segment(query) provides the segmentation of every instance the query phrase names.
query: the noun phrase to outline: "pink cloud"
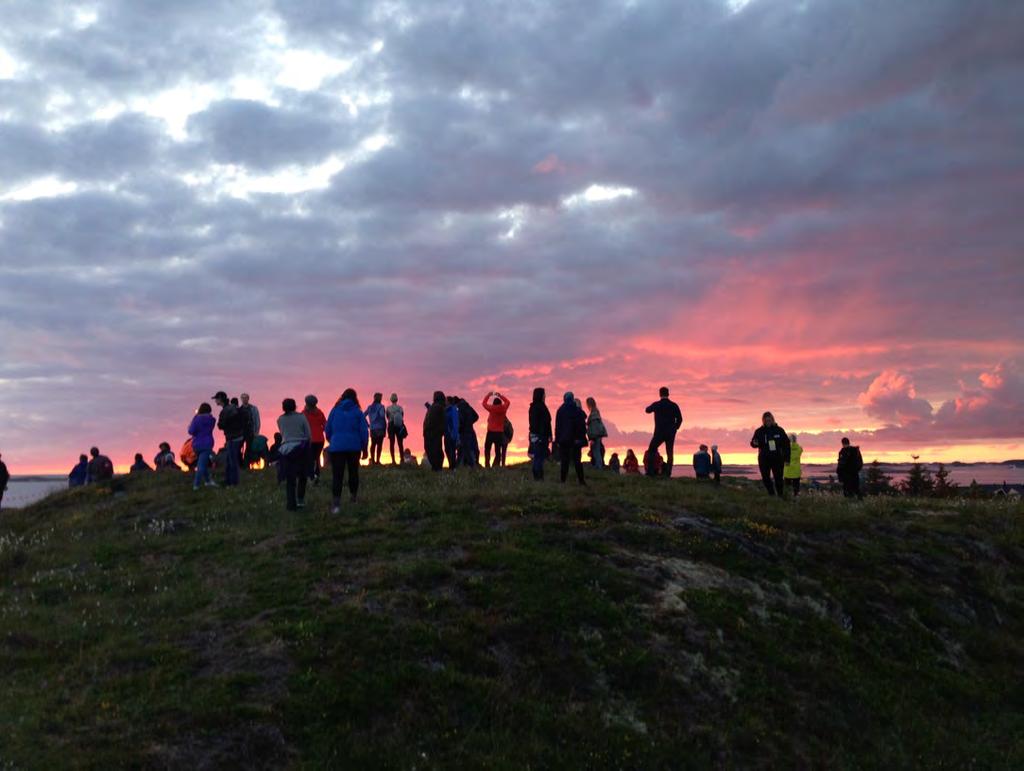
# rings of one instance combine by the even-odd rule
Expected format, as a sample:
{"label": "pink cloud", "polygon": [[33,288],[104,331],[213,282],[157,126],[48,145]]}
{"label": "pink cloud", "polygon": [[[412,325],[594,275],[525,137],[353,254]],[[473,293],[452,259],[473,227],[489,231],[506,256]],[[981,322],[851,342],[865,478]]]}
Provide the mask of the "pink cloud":
{"label": "pink cloud", "polygon": [[568,167],[554,154],[550,154],[535,165],[532,170],[535,174],[565,173]]}
{"label": "pink cloud", "polygon": [[917,396],[914,385],[910,378],[895,371],[887,370],[878,375],[866,390],[858,396],[857,401],[868,415],[890,423],[905,425],[930,418],[932,414],[932,406],[928,401]]}

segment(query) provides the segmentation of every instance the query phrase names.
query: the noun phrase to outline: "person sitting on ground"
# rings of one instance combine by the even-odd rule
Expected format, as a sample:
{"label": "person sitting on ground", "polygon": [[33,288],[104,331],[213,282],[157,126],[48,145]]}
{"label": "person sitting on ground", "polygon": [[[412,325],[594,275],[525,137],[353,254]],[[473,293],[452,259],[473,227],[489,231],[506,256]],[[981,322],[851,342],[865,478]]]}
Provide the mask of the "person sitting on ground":
{"label": "person sitting on ground", "polygon": [[332,514],[340,514],[340,505],[345,473],[348,472],[348,486],[352,503],[356,503],[359,486],[359,467],[360,455],[364,458],[368,456],[369,431],[364,414],[360,407],[357,392],[352,388],[347,388],[330,412],[325,429],[332,472]]}
{"label": "person sitting on ground", "polygon": [[286,397],[282,402],[283,414],[278,417],[277,424],[282,436],[282,442],[279,450],[283,465],[286,484],[286,507],[288,511],[295,511],[306,506],[304,500],[309,472],[309,454],[311,431],[308,420],[303,413],[297,412],[296,400]]}
{"label": "person sitting on ground", "polygon": [[157,470],[181,470],[179,465],[175,461],[175,456],[168,442],[161,442],[159,446],[159,450],[154,459],[154,468]]}
{"label": "person sitting on ground", "polygon": [[402,455],[401,461],[403,466],[407,466],[414,469],[417,465],[417,460],[409,448],[405,448]]}
{"label": "person sitting on ground", "polygon": [[608,468],[611,472],[615,474],[619,474],[621,469],[621,464],[618,453],[612,453],[609,460],[608,464]]}
{"label": "person sitting on ground", "polygon": [[491,468],[491,451],[494,447],[494,463],[496,467],[505,465],[505,425],[506,417],[510,404],[510,400],[502,394],[492,391],[485,396],[482,403],[483,407],[488,413],[484,452],[485,458],[485,467]]}
{"label": "person sitting on ground", "polygon": [[90,483],[104,482],[113,479],[114,473],[113,465],[110,459],[106,456],[101,454],[97,447],[92,447],[90,450],[91,459],[88,466],[89,478]]}
{"label": "person sitting on ground", "polygon": [[801,489],[801,478],[802,474],[801,459],[803,450],[802,446],[798,444],[796,433],[789,436],[790,442],[790,459],[784,466],[783,474],[784,482],[790,486],[792,490],[794,498],[798,497]]}
{"label": "person sitting on ground", "polygon": [[693,466],[696,478],[701,480],[710,478],[712,461],[707,445],[701,444],[697,453],[693,454]]}
{"label": "person sitting on ground", "polygon": [[378,392],[373,395],[373,400],[364,413],[369,422],[369,434],[371,439],[370,450],[370,465],[380,465],[383,448],[383,442],[387,432],[387,412],[382,402],[383,394]]}
{"label": "person sitting on ground", "polygon": [[88,482],[88,458],[85,454],[81,454],[78,463],[71,471],[68,476],[70,488],[85,486]]}
{"label": "person sitting on ground", "polygon": [[556,412],[554,435],[554,441],[559,444],[561,461],[560,479],[562,483],[566,483],[570,462],[574,466],[579,485],[586,486],[582,461],[582,449],[587,443],[586,414],[579,405],[572,392],[565,392],[563,399],[563,403]]}
{"label": "person sitting on ground", "polygon": [[633,450],[628,448],[623,464],[623,470],[626,475],[639,475],[640,471],[639,462]]}
{"label": "person sitting on ground", "polygon": [[720,484],[722,468],[722,459],[719,453],[717,445],[711,445],[711,462],[713,478],[716,485]]}
{"label": "person sitting on ground", "polygon": [[203,401],[199,406],[188,427],[187,432],[192,440],[192,449],[196,456],[196,463],[193,481],[193,491],[199,490],[201,485],[216,487],[216,483],[212,479],[211,468],[214,445],[214,430],[216,426],[216,420],[212,414],[212,406],[208,403]]}
{"label": "person sitting on ground", "polygon": [[644,467],[647,471],[647,476],[658,477],[663,475],[665,466],[664,461],[661,455],[660,451],[648,449],[645,453],[643,460]]}
{"label": "person sitting on ground", "polygon": [[129,473],[134,474],[152,472],[153,468],[146,463],[142,454],[137,452],[134,457],[134,461],[129,470]]}

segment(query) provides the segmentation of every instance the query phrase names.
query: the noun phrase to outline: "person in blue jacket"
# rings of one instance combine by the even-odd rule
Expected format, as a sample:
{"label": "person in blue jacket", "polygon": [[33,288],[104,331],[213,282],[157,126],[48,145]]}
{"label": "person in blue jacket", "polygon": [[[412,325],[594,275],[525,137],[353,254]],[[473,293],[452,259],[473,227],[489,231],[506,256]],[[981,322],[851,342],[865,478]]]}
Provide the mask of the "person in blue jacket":
{"label": "person in blue jacket", "polygon": [[459,409],[457,397],[449,396],[447,400],[447,406],[445,412],[444,452],[448,460],[449,469],[455,469],[458,463],[458,449],[460,441],[460,422]]}
{"label": "person in blue jacket", "polygon": [[386,409],[382,402],[383,394],[379,392],[374,394],[374,400],[364,413],[369,422],[369,431],[372,442],[370,448],[370,465],[380,465],[384,441],[387,431],[387,420]]}
{"label": "person in blue jacket", "polygon": [[74,487],[85,486],[88,482],[88,456],[81,454],[78,463],[71,471],[68,476],[69,480],[69,487],[74,488]]}
{"label": "person in blue jacket", "polygon": [[356,502],[359,485],[359,467],[360,455],[365,459],[368,454],[369,431],[365,415],[360,407],[356,391],[349,387],[343,393],[329,414],[325,428],[325,436],[328,442],[328,449],[332,470],[332,514],[340,514],[340,502],[346,468],[349,475],[348,485],[352,503]]}
{"label": "person in blue jacket", "polygon": [[708,449],[707,445],[701,444],[697,453],[693,454],[693,468],[697,479],[709,479],[712,469],[712,459]]}

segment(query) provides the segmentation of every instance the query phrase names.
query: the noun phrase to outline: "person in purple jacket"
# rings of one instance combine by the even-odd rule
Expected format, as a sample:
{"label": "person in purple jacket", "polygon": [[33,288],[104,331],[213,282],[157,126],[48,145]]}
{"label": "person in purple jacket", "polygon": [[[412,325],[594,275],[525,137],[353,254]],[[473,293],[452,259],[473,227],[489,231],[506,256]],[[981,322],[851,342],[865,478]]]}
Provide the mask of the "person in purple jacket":
{"label": "person in purple jacket", "polygon": [[214,443],[213,433],[216,425],[216,420],[212,414],[212,409],[209,403],[204,402],[199,407],[188,428],[188,433],[192,438],[192,445],[197,457],[197,463],[193,486],[193,490],[198,490],[202,483],[213,487],[217,486],[210,476],[210,464]]}

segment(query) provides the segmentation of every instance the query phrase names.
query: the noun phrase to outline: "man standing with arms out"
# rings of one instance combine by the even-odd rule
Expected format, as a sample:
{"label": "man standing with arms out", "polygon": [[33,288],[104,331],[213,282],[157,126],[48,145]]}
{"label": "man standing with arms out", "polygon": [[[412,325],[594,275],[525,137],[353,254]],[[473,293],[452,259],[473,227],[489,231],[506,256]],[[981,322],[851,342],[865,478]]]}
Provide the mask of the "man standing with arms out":
{"label": "man standing with arms out", "polygon": [[241,457],[244,458],[246,469],[257,459],[253,455],[253,443],[256,437],[260,435],[261,422],[258,408],[250,402],[250,397],[248,393],[241,393],[240,398],[241,403],[239,409],[243,419],[243,434],[244,446]]}
{"label": "man standing with arms out", "polygon": [[508,398],[498,392],[489,392],[482,402],[483,406],[488,413],[484,453],[485,457],[485,466],[490,469],[491,463],[491,449],[493,445],[495,452],[495,466],[505,466],[505,421],[510,402]]}
{"label": "man standing with arms out", "polygon": [[[648,452],[648,457],[653,459],[661,444],[665,444],[666,452],[666,462],[664,466],[664,476],[670,477],[674,458],[674,443],[677,431],[681,427],[683,420],[679,406],[669,399],[669,390],[666,386],[659,389],[660,399],[647,407],[645,413],[654,414],[655,428]],[[646,471],[649,477],[655,475],[653,469],[649,467]]]}
{"label": "man standing with arms out", "polygon": [[0,507],[2,507],[2,500],[10,478],[10,474],[5,464],[2,460],[2,455],[0,455]]}
{"label": "man standing with arms out", "polygon": [[839,452],[836,473],[843,487],[843,493],[845,497],[851,497],[862,498],[859,475],[863,465],[863,459],[858,446],[851,446],[850,440],[845,437],[841,441],[842,446]]}
{"label": "man standing with arms out", "polygon": [[225,392],[219,391],[212,397],[221,409],[218,419],[217,426],[224,434],[225,440],[225,469],[224,486],[237,486],[239,482],[239,476],[241,461],[241,447],[244,440],[244,420],[239,407],[231,404]]}
{"label": "man standing with arms out", "polygon": [[311,394],[305,397],[305,406],[302,414],[305,416],[310,427],[311,437],[308,457],[310,462],[307,471],[308,479],[318,485],[321,473],[321,460],[325,443],[325,436],[326,416],[318,407],[318,398]]}

